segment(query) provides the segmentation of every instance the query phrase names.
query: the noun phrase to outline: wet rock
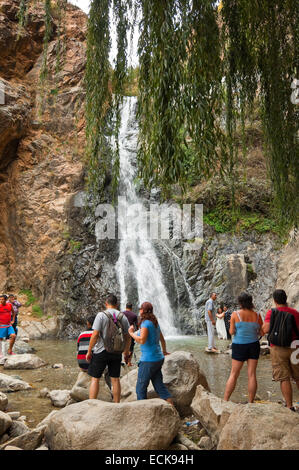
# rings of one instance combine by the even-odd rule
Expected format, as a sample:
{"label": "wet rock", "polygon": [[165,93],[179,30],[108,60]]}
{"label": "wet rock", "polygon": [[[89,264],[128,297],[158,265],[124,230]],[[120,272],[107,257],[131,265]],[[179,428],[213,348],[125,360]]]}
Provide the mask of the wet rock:
{"label": "wet rock", "polygon": [[37,356],[32,354],[19,354],[21,355],[16,355],[8,356],[5,361],[4,365],[4,369],[14,370],[15,369],[35,369],[43,367],[47,364],[46,362]]}
{"label": "wet rock", "polygon": [[14,392],[24,390],[30,390],[32,387],[27,383],[23,381],[8,375],[0,373],[0,390],[3,392]]}
{"label": "wet rock", "polygon": [[0,412],[0,436],[1,436],[9,429],[12,424],[12,420],[10,416],[5,413],[1,411]]}
{"label": "wet rock", "polygon": [[[196,387],[200,384],[208,390],[209,388],[207,380],[203,372],[201,371],[198,363],[192,354],[182,351],[176,351],[165,357],[165,361],[162,370],[163,376],[163,380],[170,392],[174,401],[175,405],[181,416],[187,416],[190,412],[190,406],[196,390]],[[122,401],[133,401],[137,399],[136,394],[136,386],[138,370],[134,369],[121,379],[122,395]],[[157,396],[151,383],[148,388],[148,398],[153,398]]]}
{"label": "wet rock", "polygon": [[34,353],[35,351],[29,344],[22,339],[17,339],[14,345],[13,351],[17,354],[21,354]]}
{"label": "wet rock", "polygon": [[299,443],[298,439],[299,431],[299,415],[275,403],[268,403],[266,404],[249,404],[236,408],[231,414],[221,432],[217,450],[299,450]]}
{"label": "wet rock", "polygon": [[43,398],[49,397],[49,394],[50,392],[48,388],[44,388],[39,391],[39,395],[42,399]]}
{"label": "wet rock", "polygon": [[67,403],[70,398],[70,390],[53,390],[48,393],[49,398],[50,398],[53,405],[53,406],[61,408],[62,407],[66,406]]}
{"label": "wet rock", "polygon": [[99,450],[103,449],[108,450],[116,449],[121,450],[142,450],[167,449],[177,434],[180,424],[179,415],[171,405],[160,399],[139,401],[134,403],[122,403],[118,404],[103,402],[96,400],[89,400],[69,406],[57,412],[49,421],[45,435],[47,444],[51,450]]}
{"label": "wet rock", "polygon": [[218,445],[219,436],[222,430],[230,416],[240,406],[231,402],[227,402],[217,397],[203,388],[202,386],[198,386],[193,400],[191,406],[193,412],[207,432],[211,438],[213,445]]}

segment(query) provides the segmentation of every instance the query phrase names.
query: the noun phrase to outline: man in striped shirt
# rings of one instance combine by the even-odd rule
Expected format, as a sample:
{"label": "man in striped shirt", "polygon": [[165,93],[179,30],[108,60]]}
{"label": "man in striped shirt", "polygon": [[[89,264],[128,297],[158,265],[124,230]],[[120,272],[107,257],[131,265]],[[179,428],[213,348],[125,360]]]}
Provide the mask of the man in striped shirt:
{"label": "man in striped shirt", "polygon": [[[86,355],[88,351],[90,339],[92,335],[93,331],[92,326],[94,322],[96,315],[91,315],[93,316],[88,317],[86,324],[87,329],[80,334],[77,341],[77,359],[79,367],[82,371],[86,373],[89,366],[89,364],[86,360]],[[107,366],[104,373],[106,383],[111,391],[111,380],[109,376]]]}
{"label": "man in striped shirt", "polygon": [[87,372],[87,371],[89,364],[86,360],[86,356],[88,349],[90,340],[92,333],[93,332],[92,327],[95,317],[96,316],[89,316],[86,324],[87,328],[85,332],[84,330],[79,336],[77,342],[77,359],[79,367],[85,372]]}

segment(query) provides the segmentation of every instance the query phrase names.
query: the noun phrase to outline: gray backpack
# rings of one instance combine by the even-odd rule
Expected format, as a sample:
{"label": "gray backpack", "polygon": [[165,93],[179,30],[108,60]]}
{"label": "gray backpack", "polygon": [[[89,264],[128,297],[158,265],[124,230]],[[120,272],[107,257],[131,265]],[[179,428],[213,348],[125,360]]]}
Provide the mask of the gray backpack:
{"label": "gray backpack", "polygon": [[103,312],[106,316],[108,320],[108,324],[106,330],[103,340],[106,352],[119,354],[123,352],[125,348],[125,342],[126,344],[124,329],[122,322],[123,315],[121,312],[117,317],[114,313],[113,315],[109,312]]}

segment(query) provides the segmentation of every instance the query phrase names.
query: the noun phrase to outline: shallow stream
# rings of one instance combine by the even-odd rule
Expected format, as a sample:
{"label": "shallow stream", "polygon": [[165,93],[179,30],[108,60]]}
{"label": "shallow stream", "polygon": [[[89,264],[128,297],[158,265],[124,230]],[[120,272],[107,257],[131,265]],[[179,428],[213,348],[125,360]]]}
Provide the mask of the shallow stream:
{"label": "shallow stream", "polygon": [[[27,417],[27,423],[29,427],[33,428],[54,409],[49,398],[39,398],[39,390],[46,387],[50,390],[65,389],[71,389],[76,380],[79,371],[76,359],[76,340],[36,340],[29,343],[36,350],[36,354],[47,362],[48,366],[35,370],[19,370],[9,371],[0,366],[0,372],[13,376],[18,376],[33,386],[33,390],[13,393],[8,394],[10,411],[19,411]],[[230,371],[231,359],[229,355],[223,354],[208,354],[204,352],[208,339],[204,336],[174,337],[167,340],[167,348],[170,353],[177,350],[182,350],[191,352],[199,362],[201,369],[206,375],[212,392],[219,397],[223,396],[224,388]],[[270,400],[276,402],[281,399],[279,384],[272,382],[270,355],[260,357],[257,371],[258,387],[257,396],[263,400]],[[235,391],[231,399],[236,402],[247,402],[247,368],[245,363]],[[226,349],[229,341],[216,340],[217,346],[222,350]],[[299,401],[299,391],[293,386],[295,403]],[[56,362],[64,365],[64,369],[53,369],[52,367]],[[139,358],[139,349],[137,345],[136,350],[136,358]],[[126,374],[128,368],[123,368],[121,373]]]}

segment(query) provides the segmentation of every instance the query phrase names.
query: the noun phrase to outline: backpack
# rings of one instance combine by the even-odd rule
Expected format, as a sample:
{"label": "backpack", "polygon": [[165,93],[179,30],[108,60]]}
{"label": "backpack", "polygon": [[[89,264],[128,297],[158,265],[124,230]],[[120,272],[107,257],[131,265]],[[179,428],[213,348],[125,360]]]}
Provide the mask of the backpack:
{"label": "backpack", "polygon": [[297,328],[295,318],[292,314],[287,312],[281,311],[273,307],[271,310],[270,329],[268,335],[268,342],[276,346],[285,347],[290,347],[293,340],[293,333],[294,331],[299,339],[299,332]]}
{"label": "backpack", "polygon": [[105,336],[102,338],[104,343],[105,348],[106,352],[119,354],[124,351],[126,342],[125,337],[124,328],[122,324],[122,319],[124,316],[121,312],[116,318],[116,315],[109,312],[103,312],[108,319],[108,324],[105,332]]}

